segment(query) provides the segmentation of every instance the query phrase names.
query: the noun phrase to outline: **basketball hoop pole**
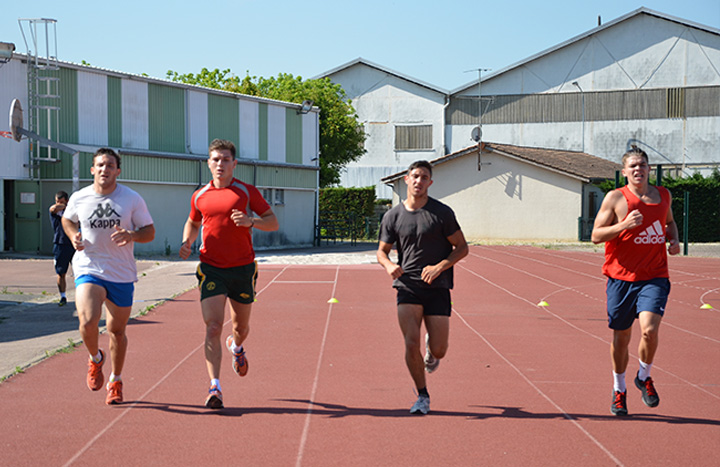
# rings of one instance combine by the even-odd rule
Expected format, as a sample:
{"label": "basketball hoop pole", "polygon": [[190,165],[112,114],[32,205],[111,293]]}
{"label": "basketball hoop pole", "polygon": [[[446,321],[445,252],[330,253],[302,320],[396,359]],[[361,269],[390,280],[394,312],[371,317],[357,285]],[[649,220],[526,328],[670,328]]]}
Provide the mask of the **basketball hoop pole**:
{"label": "basketball hoop pole", "polygon": [[42,144],[59,150],[67,153],[72,154],[73,176],[72,188],[73,192],[79,190],[79,152],[68,146],[51,140],[20,127],[16,127],[16,132],[29,138],[37,141]]}

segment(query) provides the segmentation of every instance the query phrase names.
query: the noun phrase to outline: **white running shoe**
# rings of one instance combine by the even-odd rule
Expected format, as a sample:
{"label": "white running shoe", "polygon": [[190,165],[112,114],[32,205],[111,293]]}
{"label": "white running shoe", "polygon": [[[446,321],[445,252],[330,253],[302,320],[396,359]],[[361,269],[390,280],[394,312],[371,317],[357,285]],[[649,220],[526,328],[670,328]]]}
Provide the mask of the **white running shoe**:
{"label": "white running shoe", "polygon": [[440,360],[434,357],[431,353],[429,347],[429,334],[426,333],[425,337],[425,341],[426,345],[425,348],[426,351],[424,359],[425,369],[429,374],[433,372],[439,367]]}
{"label": "white running shoe", "polygon": [[410,410],[410,414],[420,414],[425,415],[429,413],[430,407],[430,400],[428,396],[423,395],[419,395],[417,400],[414,404]]}

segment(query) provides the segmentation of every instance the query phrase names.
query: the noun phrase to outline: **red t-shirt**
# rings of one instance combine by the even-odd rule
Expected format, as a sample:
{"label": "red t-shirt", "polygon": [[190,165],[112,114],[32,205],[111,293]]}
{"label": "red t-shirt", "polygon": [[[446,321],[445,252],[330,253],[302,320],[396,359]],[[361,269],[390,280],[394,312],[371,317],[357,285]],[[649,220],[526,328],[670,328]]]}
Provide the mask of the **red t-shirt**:
{"label": "red t-shirt", "polygon": [[628,203],[628,213],[638,209],[643,216],[643,224],[631,230],[624,230],[616,237],[605,243],[605,262],[602,269],[604,275],[616,279],[632,282],[664,277],[669,278],[666,247],[666,223],[668,211],[670,204],[670,193],[663,187],[657,187],[661,197],[661,202],[657,204],[646,204],[630,191],[629,187],[625,186],[619,189]]}
{"label": "red t-shirt", "polygon": [[202,245],[200,251],[200,261],[219,268],[225,268],[242,266],[252,263],[255,258],[252,242],[252,232],[250,228],[236,226],[230,217],[233,209],[237,209],[250,216],[252,212],[262,215],[270,208],[257,188],[234,178],[227,188],[215,188],[212,181],[192,195],[191,202],[190,219],[195,222],[202,222]]}

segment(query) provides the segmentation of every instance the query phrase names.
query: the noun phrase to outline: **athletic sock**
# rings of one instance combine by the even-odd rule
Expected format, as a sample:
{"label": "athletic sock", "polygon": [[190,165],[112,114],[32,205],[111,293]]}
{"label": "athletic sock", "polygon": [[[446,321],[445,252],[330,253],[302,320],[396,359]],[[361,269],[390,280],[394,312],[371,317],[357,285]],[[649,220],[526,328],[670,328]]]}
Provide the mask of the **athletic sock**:
{"label": "athletic sock", "polygon": [[116,381],[121,381],[121,375],[117,375],[113,373],[112,372],[109,379],[109,383]]}
{"label": "athletic sock", "polygon": [[99,350],[96,356],[91,357],[93,362],[96,363],[96,364],[101,362],[103,357],[102,358],[102,354]]}
{"label": "athletic sock", "polygon": [[222,392],[220,383],[219,379],[217,379],[213,378],[212,380],[211,378],[211,387],[214,386],[216,386],[218,390]]}
{"label": "athletic sock", "polygon": [[234,339],[232,344],[231,349],[234,354],[238,354],[242,352],[244,350],[242,345],[238,346],[236,345]]}
{"label": "athletic sock", "polygon": [[423,387],[425,388],[418,389],[418,395],[420,396],[424,396],[429,398],[429,394],[427,390],[427,387]]}
{"label": "athletic sock", "polygon": [[65,292],[61,292],[61,294],[60,292],[61,298],[66,298],[66,294]]}
{"label": "athletic sock", "polygon": [[639,360],[639,364],[638,379],[642,381],[645,381],[650,376],[650,372],[653,364],[651,363],[646,363],[641,360]]}
{"label": "athletic sock", "polygon": [[614,391],[622,392],[626,392],[625,372],[618,374],[613,371],[614,385]]}

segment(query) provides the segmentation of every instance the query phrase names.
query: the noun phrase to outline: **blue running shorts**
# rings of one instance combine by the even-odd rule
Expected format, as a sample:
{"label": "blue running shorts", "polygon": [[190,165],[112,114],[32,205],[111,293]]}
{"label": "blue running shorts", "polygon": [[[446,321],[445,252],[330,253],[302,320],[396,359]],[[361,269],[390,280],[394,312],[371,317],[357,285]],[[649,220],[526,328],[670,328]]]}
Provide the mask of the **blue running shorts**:
{"label": "blue running shorts", "polygon": [[81,284],[90,283],[102,286],[106,291],[106,298],[119,307],[129,307],[133,305],[134,283],[120,283],[107,281],[88,274],[79,276],[75,280],[76,289]]}
{"label": "blue running shorts", "polygon": [[667,302],[671,286],[668,278],[657,278],[644,281],[631,282],[609,278],[606,285],[607,301],[607,310],[610,329],[621,331],[630,328],[640,312],[648,311],[663,316]]}

